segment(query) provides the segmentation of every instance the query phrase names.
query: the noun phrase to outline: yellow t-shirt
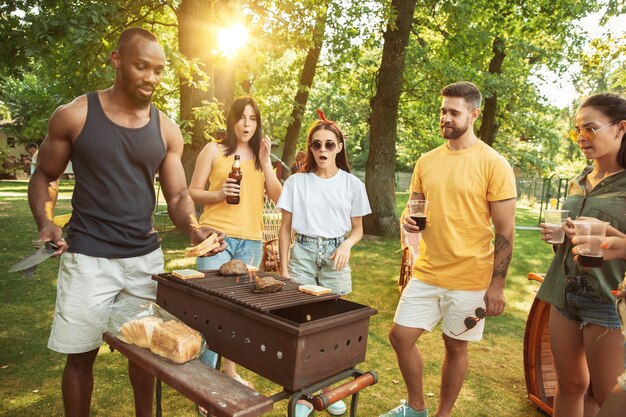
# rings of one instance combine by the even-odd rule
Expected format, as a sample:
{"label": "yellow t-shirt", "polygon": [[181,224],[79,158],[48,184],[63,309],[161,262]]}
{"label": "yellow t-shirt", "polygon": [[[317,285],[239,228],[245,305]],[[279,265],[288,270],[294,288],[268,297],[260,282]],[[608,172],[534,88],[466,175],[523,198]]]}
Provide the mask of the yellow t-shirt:
{"label": "yellow t-shirt", "polygon": [[[229,237],[251,240],[262,240],[263,234],[263,227],[262,214],[264,203],[264,176],[263,171],[255,169],[255,164],[253,160],[241,161],[242,180],[240,186],[240,203],[236,205],[227,204],[225,200],[204,206],[204,210],[199,220],[200,224],[215,228],[223,232]],[[209,191],[219,191],[225,178],[227,178],[233,164],[234,154],[227,157],[220,152],[218,158],[214,161],[209,178]]]}
{"label": "yellow t-shirt", "polygon": [[411,181],[411,192],[423,193],[429,202],[426,228],[422,233],[420,245],[420,255],[413,268],[413,276],[431,285],[454,290],[483,290],[489,286],[493,268],[493,236],[489,203],[516,197],[515,178],[510,165],[503,157],[479,139],[475,145],[460,151],[450,150],[445,144],[423,155],[417,162]]}

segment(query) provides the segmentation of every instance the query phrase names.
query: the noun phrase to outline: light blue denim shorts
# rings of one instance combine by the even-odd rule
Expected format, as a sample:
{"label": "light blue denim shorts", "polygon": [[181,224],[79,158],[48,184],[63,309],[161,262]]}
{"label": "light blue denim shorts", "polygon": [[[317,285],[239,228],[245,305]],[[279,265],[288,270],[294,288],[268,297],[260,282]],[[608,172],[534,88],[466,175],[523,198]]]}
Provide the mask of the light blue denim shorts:
{"label": "light blue denim shorts", "polygon": [[197,258],[197,269],[200,271],[214,270],[219,269],[222,264],[233,259],[238,259],[249,265],[258,267],[262,260],[262,252],[263,246],[262,241],[226,237],[227,248],[222,252],[210,257],[201,257]]}
{"label": "light blue denim shorts", "polygon": [[603,327],[616,329],[620,327],[620,323],[616,308],[614,303],[608,303],[601,298],[595,291],[588,282],[586,276],[577,276],[567,275],[565,278],[565,304],[563,308],[554,306],[558,312],[564,317],[573,321],[580,322],[581,326],[588,324],[595,324]]}
{"label": "light blue denim shorts", "polygon": [[331,289],[334,294],[344,295],[350,293],[352,289],[351,284],[351,270],[349,264],[342,269],[338,271],[334,269],[334,260],[329,258],[341,244],[344,240],[344,237],[334,238],[329,239],[318,237],[314,237],[298,234],[292,247],[288,267],[291,278],[295,281],[301,284],[308,284],[319,285]]}

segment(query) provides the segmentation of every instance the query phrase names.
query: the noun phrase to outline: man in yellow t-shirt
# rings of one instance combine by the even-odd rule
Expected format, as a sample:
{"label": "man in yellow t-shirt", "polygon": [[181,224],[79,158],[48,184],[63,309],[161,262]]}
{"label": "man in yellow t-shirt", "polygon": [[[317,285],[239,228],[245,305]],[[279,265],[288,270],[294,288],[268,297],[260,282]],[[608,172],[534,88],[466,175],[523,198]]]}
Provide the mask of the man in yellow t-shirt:
{"label": "man in yellow t-shirt", "polygon": [[507,161],[490,147],[476,137],[473,127],[480,113],[481,93],[471,82],[458,82],[447,86],[441,91],[440,128],[447,143],[421,156],[416,164],[411,183],[411,200],[429,200],[426,227],[421,231],[412,217],[404,216],[403,229],[408,233],[422,232],[420,255],[413,268],[413,276],[403,293],[397,309],[389,339],[396,352],[409,397],[408,402],[382,416],[426,417],[428,413],[422,386],[423,360],[416,342],[425,331],[431,331],[441,319],[445,350],[439,407],[436,412],[437,417],[450,416],[466,375],[468,365],[467,342],[481,340],[485,316],[498,316],[505,308],[504,287],[513,247],[516,188],[513,172]]}

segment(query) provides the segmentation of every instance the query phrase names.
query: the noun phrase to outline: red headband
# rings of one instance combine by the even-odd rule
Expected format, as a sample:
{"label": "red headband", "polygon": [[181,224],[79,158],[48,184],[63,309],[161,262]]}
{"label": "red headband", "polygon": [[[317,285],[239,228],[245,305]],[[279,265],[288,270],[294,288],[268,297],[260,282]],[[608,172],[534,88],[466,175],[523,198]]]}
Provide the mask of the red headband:
{"label": "red headband", "polygon": [[331,121],[327,119],[324,113],[321,109],[317,108],[316,111],[318,115],[322,122],[329,124],[334,122]]}

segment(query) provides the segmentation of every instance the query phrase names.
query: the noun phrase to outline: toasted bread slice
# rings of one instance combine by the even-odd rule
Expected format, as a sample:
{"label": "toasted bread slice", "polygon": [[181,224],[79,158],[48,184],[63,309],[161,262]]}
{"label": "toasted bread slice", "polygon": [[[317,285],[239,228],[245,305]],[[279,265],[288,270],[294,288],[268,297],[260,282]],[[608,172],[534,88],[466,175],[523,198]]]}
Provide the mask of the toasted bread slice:
{"label": "toasted bread slice", "polygon": [[203,273],[195,270],[189,269],[184,269],[182,270],[176,270],[172,271],[172,275],[181,279],[200,278],[202,278],[206,275]]}
{"label": "toasted bread slice", "polygon": [[328,294],[332,292],[331,289],[325,287],[314,285],[309,284],[305,285],[300,285],[298,288],[299,291],[310,294],[318,296],[319,295]]}

